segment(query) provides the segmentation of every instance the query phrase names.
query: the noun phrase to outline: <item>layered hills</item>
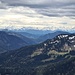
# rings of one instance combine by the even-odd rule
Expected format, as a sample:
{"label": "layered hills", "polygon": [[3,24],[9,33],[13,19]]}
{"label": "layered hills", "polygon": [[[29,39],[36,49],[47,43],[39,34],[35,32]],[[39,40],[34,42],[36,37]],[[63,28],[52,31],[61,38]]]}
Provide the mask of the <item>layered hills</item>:
{"label": "layered hills", "polygon": [[34,45],[23,47],[17,50],[5,52],[5,53],[0,54],[0,61],[1,59],[0,66],[0,73],[4,75],[8,74],[9,75],[14,75],[12,74],[17,75],[74,75],[75,73],[75,67],[74,69],[75,65],[75,34],[62,34],[58,35],[52,39],[49,39],[42,43],[35,45]]}

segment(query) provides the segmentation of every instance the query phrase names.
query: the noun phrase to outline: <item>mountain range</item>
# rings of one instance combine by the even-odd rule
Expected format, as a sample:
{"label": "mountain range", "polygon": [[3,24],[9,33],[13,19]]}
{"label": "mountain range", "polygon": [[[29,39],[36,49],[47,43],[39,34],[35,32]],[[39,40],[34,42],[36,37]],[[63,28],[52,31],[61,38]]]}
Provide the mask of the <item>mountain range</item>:
{"label": "mountain range", "polygon": [[41,43],[36,45],[26,46],[21,48],[17,50],[5,52],[0,54],[0,71],[1,75],[7,75],[5,74],[12,75],[74,75],[75,73],[75,34],[60,34],[55,37],[51,39],[49,39]]}
{"label": "mountain range", "polygon": [[69,32],[61,31],[57,31],[49,33],[48,33],[44,35],[42,35],[38,38],[37,39],[38,42],[42,42],[48,39],[51,39],[60,34],[71,34]]}
{"label": "mountain range", "polygon": [[32,33],[24,32],[15,32],[17,33],[29,38],[34,39],[36,39],[40,37],[42,35]]}
{"label": "mountain range", "polygon": [[21,47],[35,44],[41,43],[46,40],[49,39],[51,39],[55,37],[56,35],[64,33],[62,34],[67,34],[65,33],[70,34],[67,32],[57,31],[57,32],[45,34],[43,35],[42,33],[41,36],[38,34],[37,35],[28,33],[26,32],[19,32],[5,31],[0,31],[0,53],[3,52],[10,50],[13,50],[21,48]]}
{"label": "mountain range", "polygon": [[19,49],[21,47],[33,44],[35,44],[35,42],[33,40],[22,35],[14,32],[10,32],[0,31],[0,52],[4,50],[4,51],[9,50]]}

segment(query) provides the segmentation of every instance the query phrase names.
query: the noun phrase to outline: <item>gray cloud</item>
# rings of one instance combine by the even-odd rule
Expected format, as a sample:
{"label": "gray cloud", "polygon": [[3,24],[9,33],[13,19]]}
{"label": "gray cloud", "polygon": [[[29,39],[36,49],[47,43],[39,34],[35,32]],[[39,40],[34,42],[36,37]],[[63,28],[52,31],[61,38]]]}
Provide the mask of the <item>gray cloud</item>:
{"label": "gray cloud", "polygon": [[[20,6],[27,7],[34,8],[37,12],[47,16],[52,16],[50,17],[54,16],[52,17],[57,16],[75,16],[74,12],[75,14],[75,0],[0,0],[3,4],[4,3],[8,4],[8,6]],[[1,8],[4,6],[1,7],[0,5],[0,9]]]}
{"label": "gray cloud", "polygon": [[7,8],[7,4],[6,3],[2,3],[0,0],[0,9],[4,9]]}
{"label": "gray cloud", "polygon": [[67,5],[71,5],[75,4],[75,0],[0,0],[1,1],[5,3],[8,3],[10,5],[17,5],[15,6],[21,5],[26,6],[24,5],[28,6],[27,5],[32,6],[36,5],[34,6],[40,6],[38,5],[42,6],[46,6],[44,7],[50,6],[54,7]]}
{"label": "gray cloud", "polygon": [[71,7],[73,7],[74,8],[69,7],[65,7],[53,8],[49,7],[45,8],[42,8],[38,9],[40,8],[34,9],[39,13],[40,13],[44,15],[56,17],[61,16],[75,16],[75,5]]}

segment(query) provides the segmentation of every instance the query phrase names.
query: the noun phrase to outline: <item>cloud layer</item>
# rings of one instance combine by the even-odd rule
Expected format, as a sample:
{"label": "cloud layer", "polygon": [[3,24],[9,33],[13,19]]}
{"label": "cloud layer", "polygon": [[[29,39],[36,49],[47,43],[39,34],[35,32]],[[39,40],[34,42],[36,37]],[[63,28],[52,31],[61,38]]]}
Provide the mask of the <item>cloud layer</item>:
{"label": "cloud layer", "polygon": [[[8,6],[20,6],[33,8],[39,13],[49,16],[75,16],[74,12],[75,14],[75,0],[0,0],[1,1],[0,4],[1,4],[0,7],[1,9],[3,5],[4,8],[4,4],[3,3],[8,4]],[[1,3],[2,2],[2,5]]]}
{"label": "cloud layer", "polygon": [[43,29],[56,30],[60,29],[58,30],[74,30],[75,28],[75,0],[0,0],[0,29],[7,28],[19,29],[25,27],[25,28],[27,27],[28,28],[29,27]]}

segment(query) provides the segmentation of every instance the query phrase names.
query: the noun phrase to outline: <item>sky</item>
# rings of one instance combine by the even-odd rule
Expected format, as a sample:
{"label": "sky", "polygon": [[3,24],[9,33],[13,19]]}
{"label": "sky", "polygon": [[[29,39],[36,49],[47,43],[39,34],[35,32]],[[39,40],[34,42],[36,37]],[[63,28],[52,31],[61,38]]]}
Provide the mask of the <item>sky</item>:
{"label": "sky", "polygon": [[29,28],[37,29],[42,30],[59,30],[72,31],[74,30],[75,32],[75,0],[0,0],[0,29],[14,29]]}

